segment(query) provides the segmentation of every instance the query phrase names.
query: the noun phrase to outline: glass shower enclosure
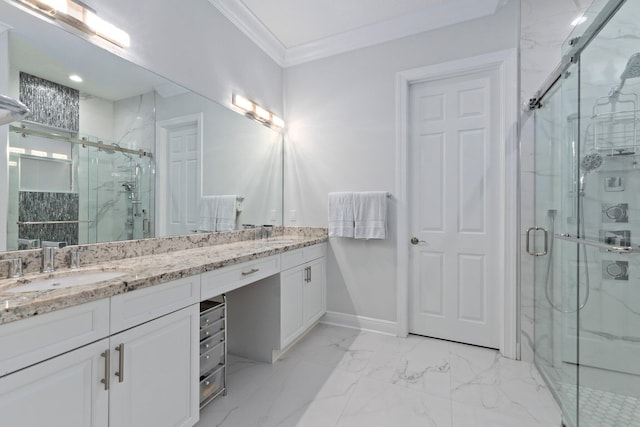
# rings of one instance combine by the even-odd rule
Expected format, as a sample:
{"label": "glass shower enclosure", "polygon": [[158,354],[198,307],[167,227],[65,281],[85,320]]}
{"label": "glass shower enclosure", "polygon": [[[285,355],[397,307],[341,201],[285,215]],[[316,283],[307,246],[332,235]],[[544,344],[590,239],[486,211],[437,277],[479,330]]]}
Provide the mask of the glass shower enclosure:
{"label": "glass shower enclosure", "polygon": [[569,427],[616,426],[625,427],[640,426],[640,107],[639,103],[640,87],[640,0],[635,0],[595,1],[587,13],[590,23],[580,34],[572,34],[557,80],[541,99],[535,114],[536,131],[535,226],[528,234],[533,238],[528,250],[535,257],[535,363],[562,409],[564,424]]}

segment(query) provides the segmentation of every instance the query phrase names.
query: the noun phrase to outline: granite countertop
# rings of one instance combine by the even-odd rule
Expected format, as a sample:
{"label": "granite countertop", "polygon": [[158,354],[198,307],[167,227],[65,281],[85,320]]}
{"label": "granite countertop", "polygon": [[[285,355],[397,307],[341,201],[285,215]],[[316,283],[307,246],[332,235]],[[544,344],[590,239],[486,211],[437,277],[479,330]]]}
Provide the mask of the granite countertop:
{"label": "granite countertop", "polygon": [[[274,255],[327,241],[327,236],[298,236],[286,235],[262,240],[248,240],[157,254],[134,257],[87,265],[73,270],[65,268],[49,274],[43,273],[27,274],[21,278],[0,280],[0,324],[6,323],[57,310],[109,297],[131,291],[198,274],[228,266]],[[18,292],[10,292],[11,288],[33,281],[91,272],[112,271],[123,272],[122,276],[94,283],[63,288],[36,291]]]}

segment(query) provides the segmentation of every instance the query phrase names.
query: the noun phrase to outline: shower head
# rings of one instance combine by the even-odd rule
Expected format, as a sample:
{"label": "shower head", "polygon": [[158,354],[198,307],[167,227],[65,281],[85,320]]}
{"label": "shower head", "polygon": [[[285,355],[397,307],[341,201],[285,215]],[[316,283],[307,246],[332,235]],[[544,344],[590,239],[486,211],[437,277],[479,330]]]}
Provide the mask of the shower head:
{"label": "shower head", "polygon": [[623,82],[630,78],[636,78],[640,77],[640,53],[634,53],[629,59],[625,68],[625,69],[621,75],[620,78]]}
{"label": "shower head", "polygon": [[580,194],[584,195],[585,190],[586,186],[586,175],[591,172],[597,169],[602,165],[603,161],[602,156],[598,153],[591,153],[584,156],[580,164],[581,169],[580,180],[579,179]]}
{"label": "shower head", "polygon": [[602,165],[603,161],[602,156],[598,153],[592,153],[584,156],[581,162],[581,166],[584,172],[591,172],[596,169],[597,169]]}
{"label": "shower head", "polygon": [[640,53],[634,53],[629,59],[625,68],[620,76],[621,83],[611,91],[610,96],[617,97],[620,93],[627,79],[640,77]]}

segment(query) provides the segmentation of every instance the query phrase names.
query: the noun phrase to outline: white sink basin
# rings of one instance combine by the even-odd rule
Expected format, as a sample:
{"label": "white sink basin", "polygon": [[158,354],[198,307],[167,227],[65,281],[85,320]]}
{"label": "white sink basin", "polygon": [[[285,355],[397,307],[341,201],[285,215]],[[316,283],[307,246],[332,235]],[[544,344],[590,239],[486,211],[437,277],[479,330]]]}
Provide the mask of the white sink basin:
{"label": "white sink basin", "polygon": [[50,290],[90,284],[112,279],[128,274],[127,272],[117,271],[101,271],[97,272],[79,272],[75,274],[68,275],[44,279],[35,280],[21,285],[6,289],[7,292],[24,292]]}

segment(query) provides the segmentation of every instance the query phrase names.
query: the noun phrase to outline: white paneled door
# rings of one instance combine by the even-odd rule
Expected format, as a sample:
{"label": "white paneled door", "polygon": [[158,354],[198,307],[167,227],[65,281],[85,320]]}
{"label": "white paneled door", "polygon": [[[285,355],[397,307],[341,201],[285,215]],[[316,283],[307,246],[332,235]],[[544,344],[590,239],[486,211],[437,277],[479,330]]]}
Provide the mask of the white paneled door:
{"label": "white paneled door", "polygon": [[166,229],[169,235],[175,235],[188,234],[197,228],[199,195],[200,197],[199,174],[199,159],[198,132],[196,123],[168,129],[168,187],[167,225]]}
{"label": "white paneled door", "polygon": [[504,263],[501,259],[503,216],[504,210],[500,174],[502,145],[500,127],[501,106],[500,69],[496,68],[411,85],[409,90],[410,110],[410,134],[409,155],[411,167],[409,185],[410,229],[413,233],[410,255],[410,301],[409,332],[417,334],[494,348],[500,348],[500,282]]}

